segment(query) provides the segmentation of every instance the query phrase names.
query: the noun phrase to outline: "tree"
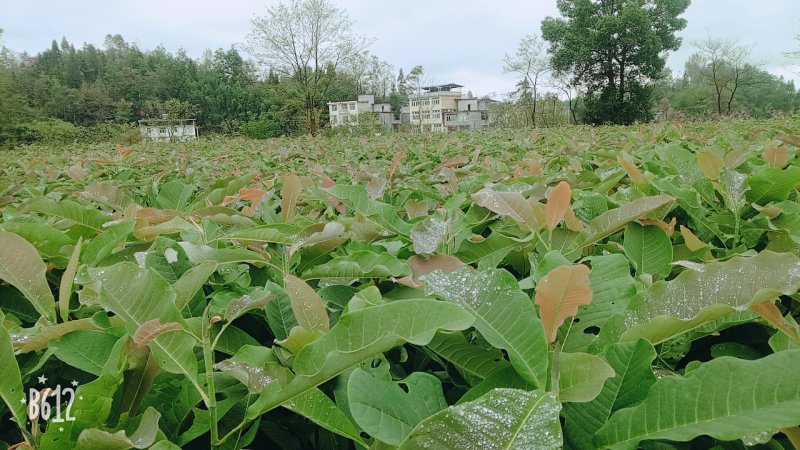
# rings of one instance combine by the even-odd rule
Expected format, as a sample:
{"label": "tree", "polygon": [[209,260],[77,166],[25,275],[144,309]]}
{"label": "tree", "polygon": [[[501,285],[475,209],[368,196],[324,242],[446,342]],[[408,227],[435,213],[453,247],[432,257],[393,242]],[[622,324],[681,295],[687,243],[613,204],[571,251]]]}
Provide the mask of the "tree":
{"label": "tree", "polygon": [[741,45],[734,41],[719,39],[714,39],[709,36],[706,40],[693,44],[698,48],[701,68],[700,73],[707,84],[711,86],[714,102],[716,106],[716,111],[719,116],[731,114],[734,100],[743,87],[752,86],[764,81],[759,75],[757,68],[749,62],[750,49]]}
{"label": "tree", "polygon": [[562,18],[546,17],[542,23],[541,30],[543,39],[548,42],[553,67],[557,74],[569,73],[574,84],[583,86],[586,92],[584,120],[592,124],[609,123],[627,124],[650,118],[652,103],[652,84],[661,74],[666,62],[666,51],[679,49],[681,40],[674,34],[685,27],[686,21],[679,17],[688,7],[690,0],[558,0],[557,4]]}
{"label": "tree", "polygon": [[534,127],[536,126],[536,106],[538,98],[538,88],[541,77],[550,70],[550,60],[546,53],[545,45],[536,35],[528,35],[521,40],[515,56],[505,55],[504,62],[504,72],[509,73],[513,72],[521,76],[523,81],[517,86],[521,88],[530,89],[531,94],[529,103],[531,122]]}
{"label": "tree", "polygon": [[367,48],[372,40],[356,34],[352,28],[353,23],[345,12],[324,0],[291,0],[268,8],[265,15],[252,20],[252,27],[246,41],[246,49],[263,65],[274,70],[286,80],[295,84],[297,92],[302,98],[307,120],[307,130],[314,133],[318,127],[319,111],[333,80],[332,74],[345,63]]}
{"label": "tree", "polygon": [[[423,66],[417,65],[411,69],[405,79],[406,91],[420,98],[422,94],[422,90],[429,80],[426,78]],[[421,132],[422,130],[422,103],[420,100],[417,105],[417,111],[418,121],[417,130]],[[413,120],[413,109],[410,108],[411,119]]]}

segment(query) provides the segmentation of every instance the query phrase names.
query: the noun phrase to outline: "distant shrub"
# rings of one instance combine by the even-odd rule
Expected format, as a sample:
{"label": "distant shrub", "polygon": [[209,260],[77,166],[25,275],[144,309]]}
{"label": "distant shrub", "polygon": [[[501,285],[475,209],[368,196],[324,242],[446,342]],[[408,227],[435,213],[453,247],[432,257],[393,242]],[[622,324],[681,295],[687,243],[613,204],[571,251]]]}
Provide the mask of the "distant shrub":
{"label": "distant shrub", "polygon": [[81,130],[72,124],[58,119],[38,120],[24,124],[19,127],[18,135],[19,141],[27,143],[38,142],[52,144],[57,144],[73,142],[81,137]]}
{"label": "distant shrub", "polygon": [[280,125],[280,124],[274,121],[265,119],[260,119],[260,120],[248,122],[241,126],[240,131],[245,136],[257,139],[267,139],[281,136],[283,134],[283,130]]}

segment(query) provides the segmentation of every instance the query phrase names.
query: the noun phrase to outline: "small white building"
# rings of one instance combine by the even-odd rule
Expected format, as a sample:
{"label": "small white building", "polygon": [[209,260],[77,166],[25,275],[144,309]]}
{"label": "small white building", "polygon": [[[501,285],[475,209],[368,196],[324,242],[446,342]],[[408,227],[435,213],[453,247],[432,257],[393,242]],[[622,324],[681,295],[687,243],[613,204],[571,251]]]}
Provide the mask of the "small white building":
{"label": "small white building", "polygon": [[144,119],[139,121],[139,129],[144,139],[150,141],[157,141],[164,142],[197,140],[197,134],[196,119],[170,119],[164,114],[161,119]]}
{"label": "small white building", "polygon": [[357,101],[333,102],[328,102],[329,114],[329,123],[332,128],[345,125],[356,126],[360,125],[360,116],[364,114],[369,114],[376,117],[379,124],[388,130],[390,130],[400,123],[400,118],[395,116],[389,103],[375,103],[375,99],[374,95],[368,94],[364,95],[359,95]]}

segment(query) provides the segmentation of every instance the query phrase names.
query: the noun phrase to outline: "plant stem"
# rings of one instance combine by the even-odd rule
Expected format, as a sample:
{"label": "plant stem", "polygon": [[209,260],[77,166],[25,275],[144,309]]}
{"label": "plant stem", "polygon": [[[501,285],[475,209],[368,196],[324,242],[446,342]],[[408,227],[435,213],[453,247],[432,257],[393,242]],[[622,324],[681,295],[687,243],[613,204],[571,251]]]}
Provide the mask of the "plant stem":
{"label": "plant stem", "polygon": [[207,402],[206,406],[209,412],[211,423],[210,431],[211,435],[211,448],[214,449],[219,445],[217,407],[214,381],[213,356],[213,348],[210,335],[211,331],[208,325],[209,319],[208,315],[209,307],[207,307],[202,317],[202,334],[203,356],[207,382]]}
{"label": "plant stem", "polygon": [[800,427],[792,427],[790,428],[784,428],[780,430],[787,438],[796,450],[800,448]]}

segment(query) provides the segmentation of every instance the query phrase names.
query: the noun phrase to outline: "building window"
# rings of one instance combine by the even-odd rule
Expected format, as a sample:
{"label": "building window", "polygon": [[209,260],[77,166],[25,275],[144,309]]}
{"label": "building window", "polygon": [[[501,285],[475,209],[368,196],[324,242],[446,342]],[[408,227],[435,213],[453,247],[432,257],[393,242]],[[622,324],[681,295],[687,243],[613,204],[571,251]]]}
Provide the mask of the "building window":
{"label": "building window", "polygon": [[411,102],[411,106],[418,106],[419,104],[419,100],[412,100]]}
{"label": "building window", "polygon": [[167,130],[166,127],[163,127],[159,128],[159,134],[167,134]]}
{"label": "building window", "polygon": [[356,104],[354,103],[350,103],[349,106],[349,110],[354,111],[356,108]]}
{"label": "building window", "polygon": [[439,119],[441,118],[441,114],[440,110],[436,109],[438,110],[433,110],[432,113],[431,117],[434,119]]}
{"label": "building window", "polygon": [[432,104],[435,105],[439,105],[440,103],[440,98],[436,97],[437,98],[432,99]]}
{"label": "building window", "polygon": [[331,107],[331,111],[335,112],[338,111],[338,105],[334,104],[332,104]]}
{"label": "building window", "polygon": [[420,116],[420,115],[419,111],[413,111],[412,114],[412,120],[419,120]]}
{"label": "building window", "polygon": [[423,111],[422,116],[424,120],[428,120],[431,119],[431,112],[429,111]]}

